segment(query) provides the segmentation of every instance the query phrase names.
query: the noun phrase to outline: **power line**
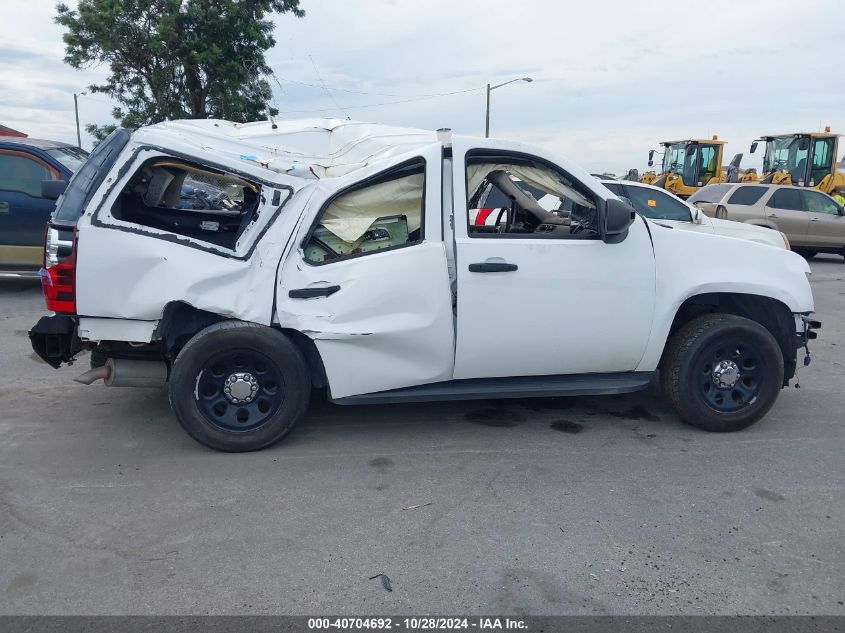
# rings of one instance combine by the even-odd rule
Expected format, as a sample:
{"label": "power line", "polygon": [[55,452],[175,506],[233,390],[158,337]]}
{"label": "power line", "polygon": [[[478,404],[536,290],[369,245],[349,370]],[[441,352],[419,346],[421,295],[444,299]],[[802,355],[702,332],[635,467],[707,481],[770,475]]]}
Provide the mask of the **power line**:
{"label": "power line", "polygon": [[314,61],[312,56],[309,54],[308,56],[311,62],[318,79],[323,88],[337,108],[345,115],[347,119],[350,119],[348,113],[343,109],[335,98],[331,91],[329,91],[324,82]]}
{"label": "power line", "polygon": [[[297,85],[335,92],[342,92],[352,94],[371,96],[380,96],[404,98],[423,98],[439,96],[453,93],[435,93],[414,95],[412,94],[404,94],[362,91],[315,84],[279,76],[274,73],[271,74],[279,86],[283,89],[280,81]],[[481,86],[470,90],[481,90],[485,86]]]}
{"label": "power line", "polygon": [[[481,86],[473,88],[451,92],[432,94],[399,100],[376,103],[348,106],[347,109],[362,109],[413,102],[473,92],[484,90],[485,86]],[[329,112],[336,111],[337,108],[324,108],[322,109],[307,109],[279,111],[280,114],[316,113],[319,112]]]}

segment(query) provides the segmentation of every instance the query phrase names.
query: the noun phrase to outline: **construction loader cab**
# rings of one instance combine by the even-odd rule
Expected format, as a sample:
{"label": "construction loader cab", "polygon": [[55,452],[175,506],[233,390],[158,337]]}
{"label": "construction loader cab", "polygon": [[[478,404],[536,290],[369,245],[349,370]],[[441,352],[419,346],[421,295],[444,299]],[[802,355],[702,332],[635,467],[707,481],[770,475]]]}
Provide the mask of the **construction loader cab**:
{"label": "construction loader cab", "polygon": [[[836,170],[836,161],[838,153],[838,135],[827,131],[823,133],[801,133],[761,137],[760,141],[765,142],[765,151],[763,159],[763,174],[760,182],[767,184],[780,184],[811,187],[829,193],[839,186],[845,186],[845,173]],[[752,145],[751,152],[755,150],[757,146],[756,140]]]}
{"label": "construction loader cab", "polygon": [[[723,143],[714,137],[712,140],[702,140],[688,139],[677,141],[667,141],[660,144],[664,147],[663,161],[660,174],[650,183],[667,190],[682,198],[687,198],[703,186],[722,181]],[[650,152],[649,159],[652,160],[653,152]]]}

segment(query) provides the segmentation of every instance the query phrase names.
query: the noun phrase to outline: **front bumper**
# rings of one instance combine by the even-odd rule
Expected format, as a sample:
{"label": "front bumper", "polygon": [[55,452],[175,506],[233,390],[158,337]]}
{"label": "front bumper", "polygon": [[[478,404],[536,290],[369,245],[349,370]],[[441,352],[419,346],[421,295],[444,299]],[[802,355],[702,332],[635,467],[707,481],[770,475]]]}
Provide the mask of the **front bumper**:
{"label": "front bumper", "polygon": [[32,328],[29,332],[29,336],[33,350],[40,358],[56,369],[63,363],[70,363],[81,350],[82,345],[77,332],[78,323],[76,317],[65,315],[43,316]]}
{"label": "front bumper", "polygon": [[797,341],[796,350],[800,350],[803,346],[805,352],[803,363],[805,367],[811,363],[811,355],[809,349],[809,341],[816,339],[818,335],[816,330],[821,329],[821,322],[812,318],[808,315],[801,314],[796,315],[797,335]]}

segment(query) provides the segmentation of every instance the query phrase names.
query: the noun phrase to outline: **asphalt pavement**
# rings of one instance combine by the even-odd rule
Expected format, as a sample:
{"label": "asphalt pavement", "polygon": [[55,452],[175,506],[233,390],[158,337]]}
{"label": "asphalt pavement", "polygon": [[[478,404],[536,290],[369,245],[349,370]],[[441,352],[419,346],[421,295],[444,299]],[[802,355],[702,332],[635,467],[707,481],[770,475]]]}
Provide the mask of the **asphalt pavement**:
{"label": "asphalt pavement", "polygon": [[0,614],[645,614],[845,614],[845,356],[845,259],[821,255],[812,264],[817,314],[823,325],[811,365],[799,371],[800,387],[785,389],[769,416],[741,434],[706,434],[683,424],[655,393],[611,397],[350,407],[314,402],[306,419],[280,445],[254,454],[221,454],[199,446],[181,430],[169,409],[165,391],[83,386],[72,381],[88,361],[56,371],[33,356],[26,332],[44,310],[39,288],[31,282],[0,282]]}

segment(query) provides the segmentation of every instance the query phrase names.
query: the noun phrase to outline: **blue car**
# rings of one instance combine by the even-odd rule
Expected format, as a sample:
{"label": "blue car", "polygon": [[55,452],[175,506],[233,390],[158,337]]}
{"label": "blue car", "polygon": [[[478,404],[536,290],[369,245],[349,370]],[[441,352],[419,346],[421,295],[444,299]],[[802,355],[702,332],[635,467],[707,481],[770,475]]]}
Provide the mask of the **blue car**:
{"label": "blue car", "polygon": [[55,207],[55,202],[69,179],[85,160],[88,153],[74,146],[55,141],[10,137],[0,137],[0,276],[24,276],[35,275],[41,266],[43,255],[43,243],[45,226]]}

